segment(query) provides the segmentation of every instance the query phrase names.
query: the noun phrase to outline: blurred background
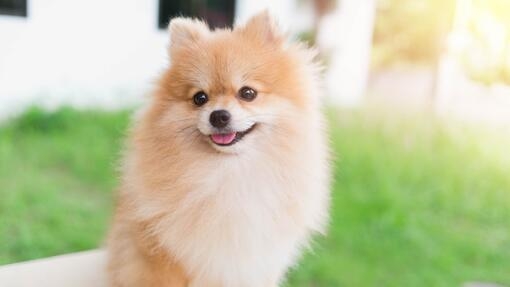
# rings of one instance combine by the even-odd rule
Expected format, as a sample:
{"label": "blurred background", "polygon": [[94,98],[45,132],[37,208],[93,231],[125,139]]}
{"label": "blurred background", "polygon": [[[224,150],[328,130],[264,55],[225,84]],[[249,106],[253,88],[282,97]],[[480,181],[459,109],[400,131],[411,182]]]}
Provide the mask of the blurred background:
{"label": "blurred background", "polygon": [[205,18],[212,27],[223,27],[242,22],[267,7],[291,37],[317,47],[325,67],[325,102],[335,160],[332,217],[329,235],[316,240],[315,247],[289,275],[288,286],[473,286],[482,281],[510,287],[510,0],[189,0],[0,0],[0,265],[100,247],[108,226],[117,179],[116,167],[131,112],[143,102],[159,72],[167,65],[167,25],[171,17],[181,15]]}

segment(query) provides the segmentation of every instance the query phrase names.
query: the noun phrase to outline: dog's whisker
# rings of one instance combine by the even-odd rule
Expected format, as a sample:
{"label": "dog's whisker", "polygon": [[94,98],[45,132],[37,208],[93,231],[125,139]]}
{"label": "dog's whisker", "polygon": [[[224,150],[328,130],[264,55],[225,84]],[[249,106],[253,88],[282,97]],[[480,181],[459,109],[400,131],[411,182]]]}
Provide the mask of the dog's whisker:
{"label": "dog's whisker", "polygon": [[170,124],[182,122],[197,120],[193,117],[188,117],[190,118],[184,118],[173,120],[166,122],[164,123],[169,124]]}
{"label": "dog's whisker", "polygon": [[188,125],[190,126],[186,126],[178,130],[176,133],[177,134],[185,132],[190,129],[195,128],[195,125]]}

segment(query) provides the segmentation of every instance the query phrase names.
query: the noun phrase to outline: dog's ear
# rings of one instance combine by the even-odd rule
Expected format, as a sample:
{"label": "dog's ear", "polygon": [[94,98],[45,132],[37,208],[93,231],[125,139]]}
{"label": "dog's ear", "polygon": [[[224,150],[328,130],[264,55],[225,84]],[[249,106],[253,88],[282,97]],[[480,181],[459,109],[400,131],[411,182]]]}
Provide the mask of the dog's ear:
{"label": "dog's ear", "polygon": [[192,45],[201,39],[207,36],[210,32],[207,24],[202,21],[195,19],[181,17],[177,17],[172,19],[170,23],[168,28],[170,35],[170,52],[183,48],[189,47],[189,45]]}
{"label": "dog's ear", "polygon": [[267,9],[250,18],[245,25],[238,28],[241,32],[247,35],[248,37],[256,39],[265,43],[272,44],[280,44],[283,42],[284,36],[273,18],[270,14]]}

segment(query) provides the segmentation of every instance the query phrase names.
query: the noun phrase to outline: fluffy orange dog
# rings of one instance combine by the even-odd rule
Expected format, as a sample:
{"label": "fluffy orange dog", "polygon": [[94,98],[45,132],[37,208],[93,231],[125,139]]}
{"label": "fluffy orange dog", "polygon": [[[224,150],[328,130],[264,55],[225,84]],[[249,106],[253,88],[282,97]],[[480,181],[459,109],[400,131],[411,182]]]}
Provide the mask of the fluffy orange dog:
{"label": "fluffy orange dog", "polygon": [[182,18],[171,20],[170,27],[171,43],[169,49],[171,64],[161,77],[149,105],[136,120],[124,162],[122,182],[114,222],[109,240],[109,271],[112,287],[276,287],[282,281],[288,268],[296,263],[302,248],[306,246],[312,234],[323,231],[327,218],[329,198],[329,182],[328,154],[319,105],[319,89],[317,85],[317,67],[313,62],[314,54],[301,45],[288,43],[265,11],[232,30],[210,30],[203,22]]}

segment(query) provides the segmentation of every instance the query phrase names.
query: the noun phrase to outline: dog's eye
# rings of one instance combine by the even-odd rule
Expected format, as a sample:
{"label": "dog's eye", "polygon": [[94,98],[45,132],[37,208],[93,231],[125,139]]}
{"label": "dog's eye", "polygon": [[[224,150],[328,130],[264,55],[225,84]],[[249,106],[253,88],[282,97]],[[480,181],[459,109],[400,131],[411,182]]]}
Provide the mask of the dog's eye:
{"label": "dog's eye", "polygon": [[239,98],[240,98],[245,101],[252,101],[256,98],[257,94],[257,93],[254,89],[245,86],[240,89],[238,93]]}
{"label": "dog's eye", "polygon": [[198,92],[193,96],[193,101],[196,106],[201,106],[208,102],[208,97],[206,93],[202,91]]}

